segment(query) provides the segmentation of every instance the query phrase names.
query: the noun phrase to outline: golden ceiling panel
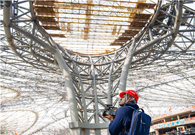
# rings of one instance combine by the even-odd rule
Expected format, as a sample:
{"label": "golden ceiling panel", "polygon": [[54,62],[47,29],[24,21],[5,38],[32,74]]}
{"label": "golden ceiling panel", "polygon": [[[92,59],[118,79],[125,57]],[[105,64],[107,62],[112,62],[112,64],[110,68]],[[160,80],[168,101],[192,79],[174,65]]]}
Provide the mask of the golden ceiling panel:
{"label": "golden ceiling panel", "polygon": [[[91,54],[98,54],[110,52],[115,50],[119,48],[134,36],[145,26],[152,15],[153,14],[156,3],[152,1],[140,0],[122,0],[124,1],[116,0],[53,0],[49,1],[43,0],[34,0],[34,9],[36,13],[36,16],[40,23],[53,38],[59,44],[65,48],[77,52]],[[80,48],[86,48],[84,50]]]}

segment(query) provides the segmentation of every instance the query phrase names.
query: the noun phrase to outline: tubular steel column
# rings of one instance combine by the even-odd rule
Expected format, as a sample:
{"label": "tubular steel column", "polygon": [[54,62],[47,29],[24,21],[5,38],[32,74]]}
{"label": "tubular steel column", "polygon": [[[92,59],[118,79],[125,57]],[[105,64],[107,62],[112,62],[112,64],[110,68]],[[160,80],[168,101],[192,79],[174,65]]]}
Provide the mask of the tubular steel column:
{"label": "tubular steel column", "polygon": [[[82,104],[83,108],[82,108],[84,112],[83,111],[84,115],[84,121],[87,125],[89,123],[87,117],[87,110],[85,96],[83,85],[82,81],[81,76],[79,73],[78,68],[76,64],[72,58],[71,57],[65,49],[65,52],[69,57],[72,61],[73,65],[74,68],[79,77],[78,76],[79,80],[80,87],[82,99]],[[89,135],[90,134],[89,129],[83,128],[82,131],[82,135]]]}
{"label": "tubular steel column", "polygon": [[[78,113],[76,99],[74,91],[74,88],[72,82],[72,78],[70,74],[69,70],[66,64],[59,51],[57,51],[54,53],[56,60],[57,60],[61,70],[62,70],[63,75],[65,79],[65,85],[68,96],[69,103],[69,107],[71,116],[71,120],[74,122],[78,122],[79,121],[78,118]],[[75,128],[71,130],[71,134],[74,135],[81,135],[81,128]]]}
{"label": "tubular steel column", "polygon": [[126,58],[123,66],[121,75],[120,80],[119,88],[119,92],[123,92],[126,91],[126,85],[128,73],[128,71],[130,67],[132,60],[135,48],[135,37],[130,47]]}

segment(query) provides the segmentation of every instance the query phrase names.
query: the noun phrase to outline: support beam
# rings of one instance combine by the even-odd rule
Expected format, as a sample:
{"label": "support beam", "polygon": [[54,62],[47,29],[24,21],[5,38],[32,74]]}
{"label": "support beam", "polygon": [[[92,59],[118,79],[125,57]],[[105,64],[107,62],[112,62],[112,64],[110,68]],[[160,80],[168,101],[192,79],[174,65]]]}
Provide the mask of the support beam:
{"label": "support beam", "polygon": [[[68,95],[69,105],[70,112],[71,116],[71,121],[76,122],[80,121],[78,119],[78,113],[76,100],[76,96],[75,96],[72,78],[68,67],[65,62],[62,56],[59,51],[58,49],[54,54],[57,61],[61,70],[62,70],[63,76],[65,79],[65,87]],[[75,129],[72,129],[71,131],[71,135],[81,135],[81,128],[79,127]]]}
{"label": "support beam", "polygon": [[128,73],[132,60],[135,48],[135,39],[134,39],[129,49],[127,56],[125,60],[125,62],[123,66],[121,75],[120,80],[119,88],[119,92],[123,92],[126,91],[126,85]]}

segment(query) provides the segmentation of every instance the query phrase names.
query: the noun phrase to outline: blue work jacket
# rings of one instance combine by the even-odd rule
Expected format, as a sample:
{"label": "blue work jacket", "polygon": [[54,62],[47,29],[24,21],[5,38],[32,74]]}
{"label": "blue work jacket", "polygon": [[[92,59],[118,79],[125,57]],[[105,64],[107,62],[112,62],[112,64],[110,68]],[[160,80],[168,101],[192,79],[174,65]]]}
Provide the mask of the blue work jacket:
{"label": "blue work jacket", "polygon": [[131,122],[133,109],[131,109],[125,106],[130,106],[136,109],[140,108],[139,107],[137,104],[131,103],[126,103],[125,105],[121,107],[117,110],[116,115],[114,120],[110,122],[109,127],[109,131],[111,135],[123,135],[123,129],[127,132],[129,131]]}

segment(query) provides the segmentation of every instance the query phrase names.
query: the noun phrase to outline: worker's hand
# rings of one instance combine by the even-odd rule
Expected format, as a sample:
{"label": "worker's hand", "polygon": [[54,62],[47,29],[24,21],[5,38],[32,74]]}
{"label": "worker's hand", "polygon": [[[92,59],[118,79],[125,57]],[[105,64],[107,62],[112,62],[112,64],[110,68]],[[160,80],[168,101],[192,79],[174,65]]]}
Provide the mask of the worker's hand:
{"label": "worker's hand", "polygon": [[103,117],[106,118],[110,120],[110,121],[114,120],[114,117],[108,113],[106,114],[108,115]]}

